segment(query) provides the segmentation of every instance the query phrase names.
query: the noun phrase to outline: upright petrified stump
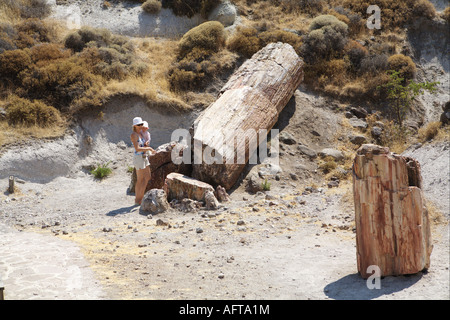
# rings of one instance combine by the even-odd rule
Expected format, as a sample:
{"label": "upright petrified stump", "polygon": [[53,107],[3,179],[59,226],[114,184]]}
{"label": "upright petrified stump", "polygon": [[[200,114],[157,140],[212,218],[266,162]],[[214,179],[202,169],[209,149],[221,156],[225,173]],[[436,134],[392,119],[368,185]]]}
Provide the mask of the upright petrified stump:
{"label": "upright petrified stump", "polygon": [[373,264],[380,268],[382,276],[394,275],[413,274],[423,270],[429,268],[432,248],[428,213],[421,188],[422,182],[419,163],[414,159],[391,153],[388,148],[375,145],[365,144],[358,149],[353,165],[353,188],[355,209],[357,259],[358,270],[363,278],[368,278],[372,273],[366,269]]}
{"label": "upright petrified stump", "polygon": [[[266,138],[267,133],[277,121],[280,113],[293,95],[303,79],[303,62],[290,45],[282,43],[271,43],[247,60],[231,77],[222,89],[218,100],[207,108],[195,122],[193,128],[194,161],[193,168],[193,176],[198,179],[216,185],[221,185],[228,190],[234,185],[249,159],[254,153],[260,142],[258,138]],[[205,156],[211,155],[216,161],[205,161]],[[244,150],[243,158],[238,159],[240,150]],[[260,137],[261,131],[264,136]],[[201,153],[195,151],[201,150]]]}

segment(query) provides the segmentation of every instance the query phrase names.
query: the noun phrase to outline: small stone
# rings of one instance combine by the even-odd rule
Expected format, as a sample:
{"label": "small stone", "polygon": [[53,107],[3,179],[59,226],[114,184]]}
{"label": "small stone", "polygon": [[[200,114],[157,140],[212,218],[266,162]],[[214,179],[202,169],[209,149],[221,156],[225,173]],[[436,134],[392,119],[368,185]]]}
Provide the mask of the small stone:
{"label": "small stone", "polygon": [[113,230],[111,228],[107,228],[105,227],[101,230],[104,232],[110,232]]}
{"label": "small stone", "polygon": [[203,233],[203,229],[201,227],[197,227],[199,228],[196,228],[196,233]]}
{"label": "small stone", "polygon": [[245,222],[243,220],[239,220],[238,222],[237,220],[237,225],[245,225]]}
{"label": "small stone", "polygon": [[218,277],[219,279],[223,279],[224,278],[224,274],[223,273],[219,273]]}

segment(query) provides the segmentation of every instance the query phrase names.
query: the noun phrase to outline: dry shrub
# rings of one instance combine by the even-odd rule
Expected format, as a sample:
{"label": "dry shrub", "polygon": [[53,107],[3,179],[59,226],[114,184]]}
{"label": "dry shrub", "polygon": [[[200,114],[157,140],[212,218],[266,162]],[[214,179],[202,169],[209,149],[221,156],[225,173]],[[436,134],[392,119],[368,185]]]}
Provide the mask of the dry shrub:
{"label": "dry shrub", "polygon": [[15,96],[10,98],[9,103],[6,108],[8,123],[12,125],[35,126],[46,127],[58,123],[61,119],[59,111],[53,107],[49,106],[42,102],[37,100],[31,101]]}
{"label": "dry shrub", "polygon": [[429,123],[425,126],[420,128],[418,132],[418,137],[421,142],[425,142],[431,140],[437,136],[441,127],[442,122],[437,121],[435,122],[431,122]]}
{"label": "dry shrub", "polygon": [[22,82],[28,96],[33,99],[41,99],[61,110],[68,109],[73,101],[82,97],[94,86],[99,86],[102,82],[100,77],[93,74],[86,67],[79,59],[67,59],[63,60],[58,60],[52,63],[47,64],[41,67],[35,65],[21,74]]}
{"label": "dry shrub", "polygon": [[181,39],[179,43],[178,54],[179,59],[182,59],[190,52],[195,48],[199,48],[208,53],[213,53],[218,51],[225,46],[225,37],[224,26],[220,22],[214,21],[210,21],[201,24],[188,31]]}
{"label": "dry shrub", "polygon": [[253,54],[260,50],[261,46],[260,41],[258,37],[258,32],[256,28],[250,27],[239,27],[234,35],[228,40],[227,47],[229,50],[237,53],[247,58],[251,58]]}
{"label": "dry shrub", "polygon": [[162,7],[162,5],[160,1],[158,0],[148,0],[142,4],[142,9],[146,12],[150,14],[155,14],[159,13]]}
{"label": "dry shrub", "polygon": [[369,51],[365,48],[359,43],[353,40],[350,40],[347,44],[344,50],[346,55],[347,55],[352,67],[352,71],[359,71],[361,64],[362,60],[367,56],[368,52]]}
{"label": "dry shrub", "polygon": [[53,43],[44,43],[35,46],[30,49],[30,54],[32,59],[34,63],[42,64],[46,64],[50,61],[60,59],[68,59],[71,55],[70,51],[64,48],[62,45]]}
{"label": "dry shrub", "polygon": [[65,38],[64,43],[65,47],[71,49],[76,52],[80,52],[86,47],[88,43],[93,42],[98,47],[111,45],[113,37],[109,31],[105,29],[96,29],[89,27],[82,27],[82,28],[70,34]]}
{"label": "dry shrub", "polygon": [[338,56],[344,48],[347,42],[348,26],[333,15],[322,15],[313,19],[310,25],[308,34],[304,37],[303,44],[301,47],[301,53],[307,63],[313,63],[320,59],[329,59],[334,56]]}
{"label": "dry shrub", "polygon": [[0,56],[0,76],[9,79],[13,81],[17,80],[20,73],[26,69],[33,63],[31,58],[29,49],[17,49],[15,50],[4,51]]}
{"label": "dry shrub", "polygon": [[431,3],[427,0],[401,0],[403,1],[393,0],[343,0],[343,6],[364,17],[367,16],[366,10],[371,5],[377,5],[381,9],[382,15],[382,28],[391,29],[398,27],[403,27],[407,24],[412,22],[417,17],[433,18],[435,14]]}
{"label": "dry shrub", "polygon": [[391,70],[399,71],[400,73],[400,77],[404,78],[406,82],[406,80],[413,79],[415,75],[416,71],[416,66],[415,64],[410,57],[406,56],[402,54],[396,54],[389,57],[387,63],[388,61],[388,69]]}
{"label": "dry shrub", "polygon": [[388,67],[388,56],[385,54],[369,54],[362,59],[360,65],[360,71],[363,73],[367,73],[372,75],[373,76],[380,74],[385,73]]}
{"label": "dry shrub", "polygon": [[196,14],[201,14],[205,19],[209,14],[221,1],[219,0],[182,0],[184,1],[178,0],[162,0],[162,6],[165,8],[171,8],[175,15],[182,16],[192,17]]}
{"label": "dry shrub", "polygon": [[287,43],[291,45],[299,55],[301,44],[302,44],[301,37],[291,32],[283,30],[270,30],[262,32],[259,36],[261,41],[261,47],[264,47],[270,43],[279,42]]}
{"label": "dry shrub", "polygon": [[45,42],[52,42],[56,40],[57,35],[55,30],[48,24],[43,21],[36,18],[31,18],[21,21],[16,27],[19,34],[16,41],[22,44],[21,48],[22,47],[30,47],[38,43]]}
{"label": "dry shrub", "polygon": [[441,15],[444,20],[449,24],[450,24],[450,6],[448,7],[446,7],[444,11],[443,11]]}
{"label": "dry shrub", "polygon": [[282,8],[284,12],[293,13],[305,13],[311,15],[316,15],[320,13],[324,8],[323,1],[319,0],[270,0],[271,4],[278,6]]}
{"label": "dry shrub", "polygon": [[322,160],[318,167],[325,174],[329,173],[336,169],[337,168],[337,164],[334,158],[330,156],[328,156],[323,159]]}
{"label": "dry shrub", "polygon": [[[224,27],[221,23],[214,21],[206,22],[192,29],[185,34],[179,42],[177,51],[178,53],[177,60],[171,67],[168,73],[168,80],[172,90],[176,91],[193,90],[203,88],[211,78],[218,75],[231,68],[235,65],[234,61],[230,62],[230,59],[221,64],[220,60],[231,55],[228,51],[224,51],[225,39]],[[224,52],[228,52],[228,54],[223,54]]]}

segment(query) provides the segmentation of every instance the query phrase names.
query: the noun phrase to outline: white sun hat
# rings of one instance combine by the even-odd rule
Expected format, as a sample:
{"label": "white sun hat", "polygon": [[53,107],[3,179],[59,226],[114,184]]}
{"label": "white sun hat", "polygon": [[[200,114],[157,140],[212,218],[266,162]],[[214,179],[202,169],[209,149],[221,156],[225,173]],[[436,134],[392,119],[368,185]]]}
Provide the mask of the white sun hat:
{"label": "white sun hat", "polygon": [[148,123],[147,121],[143,121],[143,127],[148,128],[149,128]]}
{"label": "white sun hat", "polygon": [[138,124],[142,124],[145,122],[143,122],[141,117],[135,117],[133,120],[133,126],[140,125]]}

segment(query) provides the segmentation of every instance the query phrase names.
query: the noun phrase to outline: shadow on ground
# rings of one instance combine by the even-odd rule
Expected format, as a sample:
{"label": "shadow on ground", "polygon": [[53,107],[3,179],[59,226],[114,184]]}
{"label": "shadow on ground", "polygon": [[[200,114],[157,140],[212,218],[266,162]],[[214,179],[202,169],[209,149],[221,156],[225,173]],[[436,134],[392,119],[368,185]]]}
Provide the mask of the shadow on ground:
{"label": "shadow on ground", "polygon": [[384,295],[389,295],[393,293],[401,291],[417,283],[422,277],[424,273],[420,272],[419,273],[412,275],[394,277],[394,276],[385,277],[380,280],[381,288],[379,289],[369,289],[366,282],[376,283],[373,281],[363,279],[358,273],[345,276],[338,280],[327,285],[324,289],[324,293],[330,298],[338,300],[369,300],[378,298]]}

